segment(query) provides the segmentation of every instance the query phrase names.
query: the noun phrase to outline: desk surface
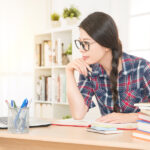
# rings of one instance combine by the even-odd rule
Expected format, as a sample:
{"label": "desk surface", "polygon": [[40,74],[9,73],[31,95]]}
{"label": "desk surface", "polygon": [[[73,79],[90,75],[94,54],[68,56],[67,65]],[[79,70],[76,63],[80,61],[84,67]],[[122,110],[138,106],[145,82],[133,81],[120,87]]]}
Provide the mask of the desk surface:
{"label": "desk surface", "polygon": [[[11,149],[16,149],[15,147],[16,143],[13,142],[18,142],[17,144],[21,147],[23,143],[29,146],[33,150],[35,146],[38,142],[38,149],[42,148],[46,149],[46,144],[48,149],[53,146],[56,147],[57,145],[57,150],[60,148],[61,150],[64,149],[70,149],[72,146],[72,150],[75,148],[77,150],[78,147],[84,149],[88,150],[92,148],[95,150],[100,149],[98,148],[103,147],[103,149],[110,149],[111,147],[111,150],[115,149],[145,149],[149,150],[150,148],[150,142],[148,142],[136,139],[132,137],[131,138],[132,132],[130,131],[124,131],[123,133],[107,135],[97,134],[99,133],[86,132],[86,128],[76,127],[53,126],[48,126],[50,127],[34,128],[30,128],[29,133],[27,134],[11,134],[6,130],[0,130],[0,150],[10,148],[10,146],[11,145],[13,145],[13,147],[11,146]],[[68,147],[66,146],[69,145]]]}

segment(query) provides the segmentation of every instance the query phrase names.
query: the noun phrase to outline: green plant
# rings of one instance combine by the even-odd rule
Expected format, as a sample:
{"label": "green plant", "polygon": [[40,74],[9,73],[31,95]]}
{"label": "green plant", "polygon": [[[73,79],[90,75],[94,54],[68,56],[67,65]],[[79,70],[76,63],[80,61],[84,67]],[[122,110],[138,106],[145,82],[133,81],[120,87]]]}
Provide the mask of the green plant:
{"label": "green plant", "polygon": [[81,14],[79,10],[73,6],[72,6],[68,9],[69,8],[64,8],[63,13],[63,18],[67,18],[68,17],[72,18],[75,17],[79,18],[79,17]]}
{"label": "green plant", "polygon": [[51,14],[51,20],[55,21],[59,21],[60,15],[56,13],[52,13],[54,14]]}
{"label": "green plant", "polygon": [[68,119],[72,117],[69,115],[65,115],[67,116],[63,116],[62,119]]}
{"label": "green plant", "polygon": [[66,55],[71,55],[72,53],[72,44],[71,42],[65,52]]}

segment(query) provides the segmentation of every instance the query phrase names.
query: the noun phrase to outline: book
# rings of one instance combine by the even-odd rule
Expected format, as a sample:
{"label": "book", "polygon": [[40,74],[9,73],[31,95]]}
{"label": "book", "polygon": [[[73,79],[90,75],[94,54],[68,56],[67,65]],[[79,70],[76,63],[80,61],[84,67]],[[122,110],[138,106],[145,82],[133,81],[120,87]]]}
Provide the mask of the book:
{"label": "book", "polygon": [[143,107],[150,107],[150,103],[135,103],[134,106]]}
{"label": "book", "polygon": [[41,94],[41,100],[45,101],[45,76],[40,77],[42,78],[42,84],[41,87],[42,85],[41,89],[42,87],[41,91],[42,89]]}
{"label": "book", "polygon": [[103,134],[111,134],[122,133],[124,131],[120,130],[98,130],[90,128],[87,128],[87,131],[90,132],[98,133]]}
{"label": "book", "polygon": [[91,126],[100,127],[114,127],[121,130],[135,130],[137,127],[137,123],[129,123],[119,124],[107,123],[103,123],[95,121],[96,122],[91,123]]}
{"label": "book", "polygon": [[140,110],[150,110],[150,107],[148,106],[138,106]]}
{"label": "book", "polygon": [[141,120],[147,121],[150,122],[150,115],[147,115],[143,113],[139,113],[138,115],[138,119]]}
{"label": "book", "polygon": [[143,132],[141,131],[136,130],[132,132],[132,136],[135,138],[143,140],[150,141],[150,133]]}
{"label": "book", "polygon": [[137,126],[137,123],[133,123],[121,124],[116,124],[106,123],[94,122],[90,120],[82,119],[84,120],[75,120],[72,118],[68,119],[65,119],[57,120],[51,123],[54,125],[67,126],[85,127],[98,127],[111,128],[115,128],[119,130],[135,130]]}
{"label": "book", "polygon": [[84,120],[75,120],[72,118],[68,119],[66,119],[56,120],[52,122],[52,125],[65,126],[81,127],[90,127],[90,123]]}
{"label": "book", "polygon": [[137,120],[137,129],[140,130],[147,132],[150,132],[150,122],[149,122],[142,120]]}
{"label": "book", "polygon": [[57,86],[57,102],[60,103],[60,74],[58,74],[57,77],[57,82],[56,80]]}
{"label": "book", "polygon": [[140,110],[147,110],[145,109],[150,110],[150,103],[135,103],[134,106],[139,107]]}
{"label": "book", "polygon": [[58,52],[57,55],[58,61],[58,65],[62,65],[62,50],[61,45],[62,43],[60,38],[57,39],[58,46],[57,49],[58,47],[57,52]]}
{"label": "book", "polygon": [[150,116],[150,110],[145,109],[141,109],[140,113],[141,112],[142,113]]}
{"label": "book", "polygon": [[64,74],[60,74],[60,102],[62,103],[66,103],[66,75]]}
{"label": "book", "polygon": [[52,52],[51,45],[51,41],[49,40],[45,41],[43,41],[43,45],[44,57],[44,66],[51,66],[52,64],[52,54],[51,50]]}
{"label": "book", "polygon": [[42,47],[41,44],[36,44],[36,52],[35,56],[36,62],[36,66],[41,66],[41,51]]}
{"label": "book", "polygon": [[52,90],[51,87],[52,89],[52,77],[48,77],[47,81],[48,79],[48,84],[47,82],[48,86],[48,90],[47,97],[48,101],[52,101],[52,92],[51,94]]}

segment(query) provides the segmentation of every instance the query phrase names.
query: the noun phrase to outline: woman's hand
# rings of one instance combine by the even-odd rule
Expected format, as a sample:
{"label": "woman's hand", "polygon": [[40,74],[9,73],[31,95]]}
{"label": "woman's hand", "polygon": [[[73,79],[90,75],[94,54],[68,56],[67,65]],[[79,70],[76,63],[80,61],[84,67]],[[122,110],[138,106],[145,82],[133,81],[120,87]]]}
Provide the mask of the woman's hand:
{"label": "woman's hand", "polygon": [[90,71],[92,71],[92,68],[81,58],[77,59],[76,59],[69,63],[66,67],[66,71],[70,71],[74,72],[72,71],[77,70],[79,73],[84,75],[87,76],[87,69]]}
{"label": "woman's hand", "polygon": [[110,123],[127,123],[136,122],[136,121],[138,118],[138,114],[136,113],[112,113],[101,117],[95,120],[99,122]]}

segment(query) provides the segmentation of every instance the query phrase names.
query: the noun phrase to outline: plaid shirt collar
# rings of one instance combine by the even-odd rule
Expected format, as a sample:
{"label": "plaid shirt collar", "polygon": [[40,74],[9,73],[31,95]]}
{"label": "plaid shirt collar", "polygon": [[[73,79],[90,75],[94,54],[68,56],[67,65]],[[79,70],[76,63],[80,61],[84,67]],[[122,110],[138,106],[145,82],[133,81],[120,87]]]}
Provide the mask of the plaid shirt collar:
{"label": "plaid shirt collar", "polygon": [[[130,57],[130,56],[125,53],[123,53],[122,56],[122,71],[119,73],[122,73],[122,75],[126,75],[130,73],[133,69],[133,63]],[[98,76],[103,77],[108,77],[108,75],[107,75],[105,70],[104,69],[101,64],[97,63],[96,64],[92,64],[91,67],[92,67],[92,71],[91,76],[94,77]]]}

